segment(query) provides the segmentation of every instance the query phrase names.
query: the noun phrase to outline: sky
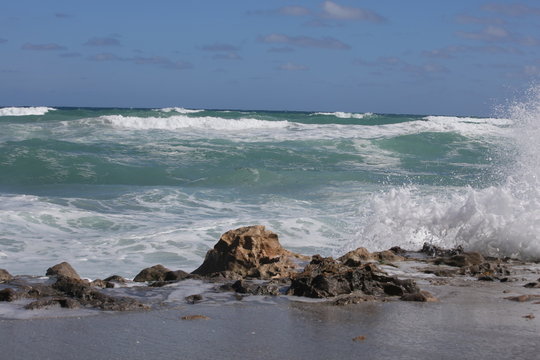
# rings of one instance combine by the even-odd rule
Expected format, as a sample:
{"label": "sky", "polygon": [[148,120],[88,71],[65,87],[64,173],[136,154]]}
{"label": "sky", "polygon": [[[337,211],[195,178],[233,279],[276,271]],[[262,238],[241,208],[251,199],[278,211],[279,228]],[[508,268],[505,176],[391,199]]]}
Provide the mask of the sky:
{"label": "sky", "polygon": [[17,0],[0,3],[0,106],[162,107],[177,106],[189,108],[222,109],[368,112],[383,113],[491,116],[495,109],[540,80],[540,1],[414,0],[337,0],[333,1],[251,0],[99,0],[87,1],[65,0]]}

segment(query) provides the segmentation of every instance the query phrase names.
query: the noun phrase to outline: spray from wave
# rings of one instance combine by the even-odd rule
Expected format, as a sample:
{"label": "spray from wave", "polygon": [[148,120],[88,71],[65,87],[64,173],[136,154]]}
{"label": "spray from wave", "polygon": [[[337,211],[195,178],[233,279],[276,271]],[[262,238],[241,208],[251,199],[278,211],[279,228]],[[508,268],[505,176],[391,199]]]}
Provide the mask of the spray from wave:
{"label": "spray from wave", "polygon": [[50,111],[57,110],[49,107],[6,107],[4,108],[0,108],[0,116],[22,116],[39,115],[43,115]]}
{"label": "spray from wave", "polygon": [[502,150],[506,154],[500,157],[500,162],[493,165],[503,178],[499,185],[480,189],[470,187],[450,190],[421,188],[412,186],[392,189],[372,196],[368,205],[361,212],[362,223],[358,232],[358,240],[351,247],[359,245],[374,249],[383,249],[397,244],[412,249],[421,247],[424,242],[446,247],[461,245],[470,250],[479,251],[490,256],[506,256],[528,260],[540,260],[540,155],[539,151],[540,125],[540,87],[530,89],[525,101],[515,102],[508,107],[505,116],[512,124],[508,145]]}

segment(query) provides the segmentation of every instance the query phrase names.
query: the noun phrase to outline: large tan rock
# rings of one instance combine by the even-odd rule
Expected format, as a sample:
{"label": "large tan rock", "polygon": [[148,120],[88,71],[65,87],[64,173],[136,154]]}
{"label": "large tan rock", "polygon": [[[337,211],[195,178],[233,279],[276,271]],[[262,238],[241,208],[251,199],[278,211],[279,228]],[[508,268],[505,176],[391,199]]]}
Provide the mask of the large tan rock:
{"label": "large tan rock", "polygon": [[231,230],[223,234],[213,249],[209,250],[202,265],[192,273],[203,276],[220,273],[265,279],[280,277],[286,277],[297,271],[297,266],[294,259],[302,257],[283,248],[279,242],[277,234],[265,229],[263,225],[255,225]]}
{"label": "large tan rock", "polygon": [[68,263],[66,262],[62,262],[62,263],[54,265],[54,266],[47,269],[46,274],[48,276],[54,276],[71,278],[76,279],[80,279],[80,277],[73,267]]}

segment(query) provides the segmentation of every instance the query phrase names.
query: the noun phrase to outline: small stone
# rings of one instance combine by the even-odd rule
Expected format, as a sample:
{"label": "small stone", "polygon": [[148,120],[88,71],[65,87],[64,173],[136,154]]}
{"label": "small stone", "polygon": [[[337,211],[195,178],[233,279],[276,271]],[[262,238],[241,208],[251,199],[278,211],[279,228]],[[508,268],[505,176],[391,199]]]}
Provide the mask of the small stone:
{"label": "small stone", "polygon": [[182,316],[181,319],[184,320],[209,320],[210,318],[206,316],[202,315],[189,315],[185,316]]}
{"label": "small stone", "polygon": [[404,294],[401,298],[402,301],[407,301],[426,302],[436,302],[439,300],[430,293],[427,291],[423,290],[416,293],[408,294]]}
{"label": "small stone", "polygon": [[358,336],[357,336],[352,339],[352,341],[353,341],[357,342],[366,340],[366,337],[362,335]]}
{"label": "small stone", "polygon": [[16,300],[18,297],[18,295],[16,291],[11,288],[5,288],[7,289],[0,290],[0,301],[10,302]]}
{"label": "small stone", "polygon": [[10,281],[13,277],[8,271],[4,269],[0,269],[0,283]]}
{"label": "small stone", "polygon": [[529,314],[522,317],[529,320],[531,320],[535,318],[534,314],[530,313],[532,314]]}
{"label": "small stone", "polygon": [[113,275],[109,277],[103,280],[109,282],[122,283],[126,283],[127,280],[123,277],[118,275]]}
{"label": "small stone", "polygon": [[171,270],[167,268],[160,264],[147,268],[146,268],[139,272],[133,280],[135,282],[160,281],[164,281],[166,273],[171,272]]}
{"label": "small stone", "polygon": [[175,270],[177,271],[170,271],[166,273],[165,272],[165,276],[164,280],[167,281],[178,281],[183,280],[189,277],[191,275],[190,274],[184,271],[180,270]]}
{"label": "small stone", "polygon": [[528,283],[523,286],[526,288],[540,288],[540,282],[530,282],[532,283]]}
{"label": "small stone", "polygon": [[54,265],[54,266],[48,269],[47,268],[46,275],[49,276],[54,276],[71,278],[76,279],[80,279],[80,276],[78,274],[70,264],[66,262],[62,262],[62,263]]}
{"label": "small stone", "polygon": [[195,295],[190,295],[186,297],[185,298],[186,302],[190,304],[194,304],[202,301],[203,300],[203,296],[199,294],[193,294]]}

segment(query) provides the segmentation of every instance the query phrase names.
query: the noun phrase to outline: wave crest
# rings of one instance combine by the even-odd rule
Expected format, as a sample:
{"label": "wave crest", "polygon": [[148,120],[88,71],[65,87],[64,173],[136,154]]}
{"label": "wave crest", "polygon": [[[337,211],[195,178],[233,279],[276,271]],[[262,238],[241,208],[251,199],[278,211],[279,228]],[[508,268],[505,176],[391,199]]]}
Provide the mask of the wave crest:
{"label": "wave crest", "polygon": [[55,108],[45,107],[7,107],[3,108],[0,108],[0,116],[22,116],[39,115],[43,115],[50,111],[56,110]]}
{"label": "wave crest", "polygon": [[314,115],[330,116],[334,116],[338,118],[346,119],[351,118],[357,119],[361,119],[365,117],[371,116],[374,114],[369,112],[367,113],[358,113],[338,112],[318,112],[313,114]]}
{"label": "wave crest", "polygon": [[153,110],[167,113],[174,112],[182,114],[198,113],[203,111],[205,110],[192,109],[188,109],[181,107],[165,107],[167,108],[155,109]]}

